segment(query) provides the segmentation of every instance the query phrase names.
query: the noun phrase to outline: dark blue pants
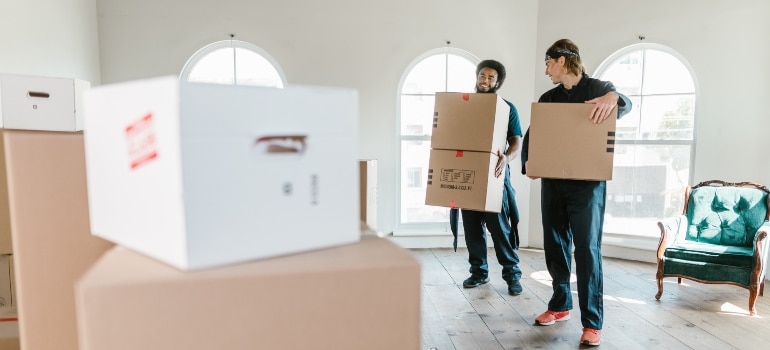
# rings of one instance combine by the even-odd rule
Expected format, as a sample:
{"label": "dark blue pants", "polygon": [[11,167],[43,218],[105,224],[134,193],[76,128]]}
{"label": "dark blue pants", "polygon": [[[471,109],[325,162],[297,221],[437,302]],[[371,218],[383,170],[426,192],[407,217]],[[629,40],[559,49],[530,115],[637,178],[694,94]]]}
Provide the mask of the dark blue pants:
{"label": "dark blue pants", "polygon": [[603,318],[603,280],[601,247],[606,191],[606,182],[573,180],[542,179],[542,221],[544,233],[544,248],[547,268],[552,278],[553,295],[548,304],[548,310],[563,311],[573,309],[570,281],[572,249],[574,244],[574,257],[576,266],[577,286],[582,326],[602,330]]}
{"label": "dark blue pants", "polygon": [[502,213],[492,213],[461,209],[465,239],[469,254],[470,272],[475,277],[488,277],[486,232],[485,227],[489,230],[491,236],[498,261],[502,267],[502,277],[508,284],[513,280],[519,280],[521,276],[521,271],[518,265],[519,258],[511,242],[511,226],[506,205]]}

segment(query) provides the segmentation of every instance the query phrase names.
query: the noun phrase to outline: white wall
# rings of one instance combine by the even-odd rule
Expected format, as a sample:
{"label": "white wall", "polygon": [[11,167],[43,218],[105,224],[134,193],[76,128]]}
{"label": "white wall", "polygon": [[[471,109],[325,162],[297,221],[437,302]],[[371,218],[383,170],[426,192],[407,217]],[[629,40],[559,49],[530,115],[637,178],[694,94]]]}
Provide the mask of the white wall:
{"label": "white wall", "polygon": [[[392,232],[396,219],[396,89],[404,69],[417,56],[450,40],[453,46],[470,51],[482,58],[497,58],[507,65],[510,74],[501,94],[519,106],[524,128],[529,124],[528,104],[552,86],[543,74],[542,54],[550,43],[565,36],[574,40],[581,48],[588,71],[593,73],[601,61],[618,49],[638,42],[637,35],[644,34],[647,42],[665,44],[682,54],[694,69],[698,85],[695,181],[716,178],[733,181],[750,180],[770,184],[770,142],[764,137],[770,129],[770,118],[762,103],[770,93],[770,66],[763,61],[770,53],[770,23],[765,17],[770,11],[770,3],[763,0],[670,1],[586,0],[576,6],[567,1],[496,0],[474,1],[447,0],[395,1],[350,0],[308,1],[179,0],[0,0],[0,72],[77,77],[96,84],[178,73],[188,58],[199,48],[234,33],[238,39],[253,43],[268,51],[282,65],[290,84],[336,85],[357,88],[360,93],[360,157],[379,159],[379,228],[384,232]],[[523,218],[524,245],[541,246],[540,218],[539,209],[539,182],[526,180],[514,172],[513,177]]]}
{"label": "white wall", "polygon": [[96,13],[96,0],[0,0],[0,73],[7,73],[83,79],[97,85],[100,81]]}
{"label": "white wall", "polygon": [[[537,29],[537,51],[538,59],[534,68],[537,72],[534,95],[538,96],[553,86],[545,75],[542,57],[549,46],[558,39],[569,38],[579,46],[587,71],[592,74],[603,60],[619,49],[639,42],[638,35],[645,35],[645,43],[656,43],[671,47],[688,61],[695,73],[698,94],[696,104],[696,148],[694,182],[712,179],[732,181],[753,181],[770,185],[770,137],[770,111],[765,104],[770,94],[770,66],[766,62],[766,57],[770,57],[770,22],[766,19],[770,11],[770,2],[762,0],[719,0],[709,1],[687,0],[648,0],[643,2],[626,0],[590,0],[581,2],[580,6],[568,6],[564,1],[540,1]],[[539,210],[531,210],[530,246],[542,247],[542,233]],[[532,183],[531,208],[540,208],[540,182]]]}
{"label": "white wall", "polygon": [[[496,0],[474,1],[450,0],[400,0],[254,1],[232,0],[204,1],[172,0],[98,0],[100,44],[103,82],[108,83],[167,74],[178,74],[189,57],[202,47],[212,42],[228,39],[231,32],[238,39],[258,45],[276,59],[285,72],[289,84],[308,84],[352,87],[359,90],[360,108],[359,157],[378,159],[378,229],[382,232],[392,232],[396,221],[395,199],[397,180],[396,128],[398,84],[404,71],[413,60],[426,51],[443,46],[448,39],[452,46],[466,50],[480,57],[498,59],[506,65],[509,74],[500,95],[512,100],[528,120],[528,104],[533,98],[535,32],[537,3],[530,0]],[[514,182],[520,201],[525,202],[529,195],[527,181],[517,175]],[[522,214],[528,216],[528,209],[523,205]]]}

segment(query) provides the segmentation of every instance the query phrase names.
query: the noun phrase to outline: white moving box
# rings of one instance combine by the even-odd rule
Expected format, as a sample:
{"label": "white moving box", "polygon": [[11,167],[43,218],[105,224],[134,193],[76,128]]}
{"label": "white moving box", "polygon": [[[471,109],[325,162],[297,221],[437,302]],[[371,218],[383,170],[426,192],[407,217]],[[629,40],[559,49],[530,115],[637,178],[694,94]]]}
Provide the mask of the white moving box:
{"label": "white moving box", "polygon": [[58,78],[3,74],[0,78],[0,127],[8,129],[40,130],[51,131],[83,131],[82,98],[85,91],[89,89],[90,83],[82,80],[66,78]]}
{"label": "white moving box", "polygon": [[357,153],[357,92],[349,89],[310,87],[289,87],[285,89],[179,82],[177,76],[152,79],[93,88],[85,96],[85,137],[91,225],[93,234],[185,270],[199,269],[356,242],[360,240]]}

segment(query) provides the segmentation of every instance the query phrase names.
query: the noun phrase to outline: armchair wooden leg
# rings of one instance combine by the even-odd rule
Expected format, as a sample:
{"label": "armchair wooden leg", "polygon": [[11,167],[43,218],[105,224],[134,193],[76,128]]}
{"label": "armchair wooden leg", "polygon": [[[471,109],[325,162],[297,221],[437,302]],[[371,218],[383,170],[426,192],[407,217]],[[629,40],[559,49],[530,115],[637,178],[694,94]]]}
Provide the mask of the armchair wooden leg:
{"label": "armchair wooden leg", "polygon": [[656,277],[658,289],[658,291],[655,297],[656,300],[660,300],[663,290],[663,263],[660,252],[659,251],[658,263],[656,273]]}
{"label": "armchair wooden leg", "polygon": [[764,293],[764,288],[765,284],[764,280],[763,280],[760,285],[759,294],[759,296],[763,296],[764,295],[763,291]]}
{"label": "armchair wooden leg", "polygon": [[682,279],[680,276],[677,280],[679,285],[680,284],[682,283]]}
{"label": "armchair wooden leg", "polygon": [[756,314],[756,306],[755,306],[758,294],[758,289],[756,285],[753,284],[749,286],[749,304],[748,302],[750,316],[755,316]]}

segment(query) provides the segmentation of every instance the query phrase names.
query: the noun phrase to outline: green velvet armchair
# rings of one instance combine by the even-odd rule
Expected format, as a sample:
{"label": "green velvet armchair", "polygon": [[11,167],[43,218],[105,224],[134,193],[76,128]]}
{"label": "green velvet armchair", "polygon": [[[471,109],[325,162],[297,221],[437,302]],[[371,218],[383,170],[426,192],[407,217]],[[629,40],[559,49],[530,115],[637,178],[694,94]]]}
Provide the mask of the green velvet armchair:
{"label": "green velvet armchair", "polygon": [[658,288],[656,299],[660,300],[663,290],[663,277],[677,277],[680,284],[683,278],[703,283],[718,284],[730,284],[749,289],[749,315],[756,315],[756,297],[763,295],[768,253],[769,211],[770,199],[768,187],[751,182],[733,183],[714,180],[704,182],[686,189],[683,214],[659,222],[661,237],[657,253],[658,268],[656,276]]}

